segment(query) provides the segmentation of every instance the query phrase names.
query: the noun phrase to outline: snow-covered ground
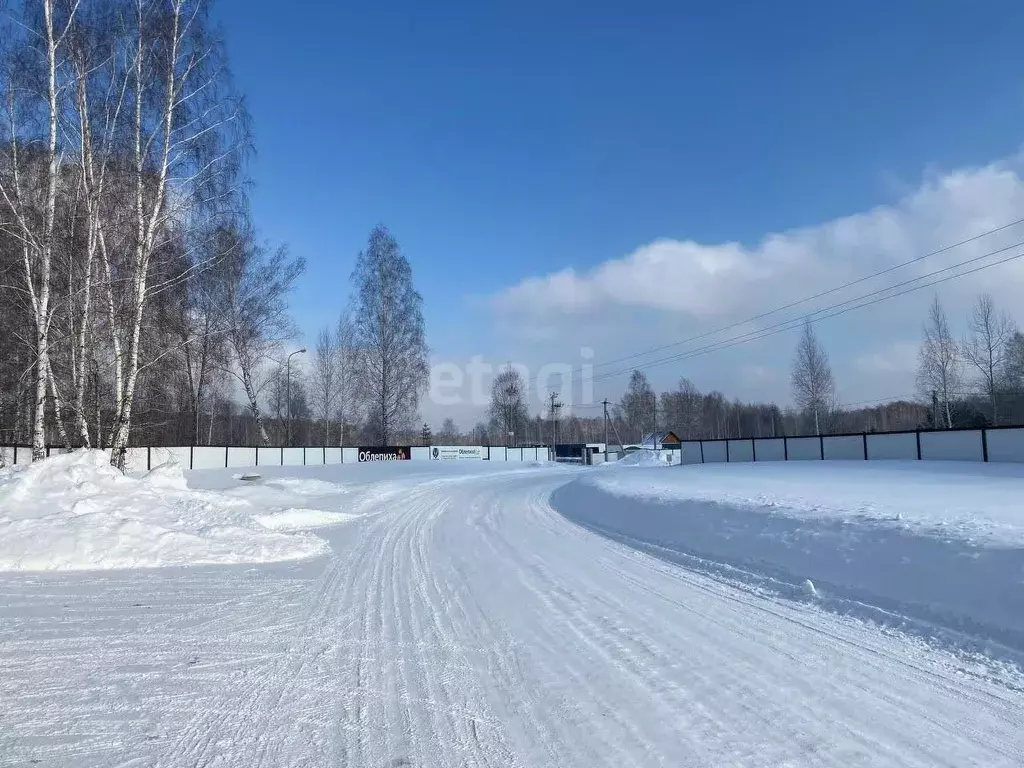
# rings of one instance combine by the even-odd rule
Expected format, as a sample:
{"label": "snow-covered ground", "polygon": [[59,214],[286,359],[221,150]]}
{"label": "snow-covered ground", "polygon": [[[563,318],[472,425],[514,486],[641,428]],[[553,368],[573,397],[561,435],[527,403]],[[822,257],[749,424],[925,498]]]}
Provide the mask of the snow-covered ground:
{"label": "snow-covered ground", "polygon": [[[675,466],[671,472],[620,472],[615,464],[602,465],[604,470],[590,481],[612,494],[666,501],[693,500],[725,503],[747,509],[774,510],[789,516],[838,519],[871,518],[941,535],[1024,547],[1024,465],[931,461],[848,461],[802,462],[796,461]],[[642,451],[625,458],[635,466],[650,467],[663,463],[652,451]]]}
{"label": "snow-covered ground", "polygon": [[[260,483],[240,482],[230,470],[189,473],[189,489],[146,490],[112,479],[138,521],[149,519],[147,501],[167,524],[178,494],[197,494],[251,535],[304,536],[323,544],[323,555],[287,562],[77,571],[0,572],[0,766],[418,766],[742,766],[1020,766],[1024,760],[1024,675],[1018,667],[835,611],[823,596],[796,598],[703,566],[679,546],[657,548],[627,521],[695,502],[616,495],[598,485],[622,473],[619,488],[645,475],[690,471],[679,468],[497,468],[482,462],[264,469]],[[736,538],[729,514],[782,518],[758,508],[704,504],[724,517],[720,539]],[[11,482],[0,487],[3,516],[40,520],[18,507]],[[57,500],[80,494],[98,504],[81,475]],[[790,539],[794,547],[831,549],[833,539]],[[602,521],[578,518],[587,494]],[[1021,572],[991,589],[1020,591]],[[68,511],[62,506],[51,526],[65,531]],[[907,540],[939,539],[903,528]],[[874,518],[852,523],[881,528],[890,524]],[[43,491],[38,487],[23,492],[22,503]],[[798,511],[801,526],[814,522]]]}

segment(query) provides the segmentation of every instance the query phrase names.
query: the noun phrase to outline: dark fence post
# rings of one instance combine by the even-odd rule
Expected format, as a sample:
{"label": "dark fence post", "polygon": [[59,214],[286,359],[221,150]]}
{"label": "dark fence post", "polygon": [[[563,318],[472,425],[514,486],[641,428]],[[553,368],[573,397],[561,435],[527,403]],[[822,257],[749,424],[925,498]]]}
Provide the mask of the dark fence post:
{"label": "dark fence post", "polygon": [[921,447],[921,434],[920,430],[915,431],[916,439],[917,460],[922,460]]}
{"label": "dark fence post", "polygon": [[820,452],[820,456],[821,460],[824,460],[824,450],[823,435],[819,434]]}
{"label": "dark fence post", "polygon": [[784,434],[783,438],[784,448],[784,461],[788,461],[788,439]]}
{"label": "dark fence post", "polygon": [[729,463],[730,461],[730,448],[729,441],[727,438],[725,442],[726,448],[726,462]]}
{"label": "dark fence post", "polygon": [[151,447],[147,446],[147,471],[151,471]]}
{"label": "dark fence post", "polygon": [[256,454],[256,465],[258,468],[259,464],[259,446],[257,445],[255,450]]}
{"label": "dark fence post", "polygon": [[303,446],[303,466],[306,466],[306,448],[307,447]]}
{"label": "dark fence post", "polygon": [[323,446],[323,463],[326,467],[327,464],[326,459],[326,446]]}
{"label": "dark fence post", "polygon": [[189,448],[190,448],[189,469],[192,470],[194,465],[194,446],[190,445]]}
{"label": "dark fence post", "polygon": [[17,465],[18,450],[18,446],[16,443],[14,446],[14,460],[13,458],[14,465]]}
{"label": "dark fence post", "polygon": [[229,464],[229,448],[226,444],[225,449],[225,468],[228,468]]}
{"label": "dark fence post", "polygon": [[987,438],[987,430],[983,427],[981,430],[982,445],[983,453],[983,462],[989,462],[989,456]]}
{"label": "dark fence post", "polygon": [[752,454],[752,461],[756,462],[756,442],[754,438],[751,438]]}
{"label": "dark fence post", "polygon": [[281,466],[284,466],[284,446],[282,445],[280,449],[280,462]]}
{"label": "dark fence post", "polygon": [[701,458],[701,464],[705,463],[703,445],[703,440],[700,440],[699,442]]}
{"label": "dark fence post", "polygon": [[864,460],[868,460],[869,456],[868,456],[867,433],[862,433],[863,445],[863,452]]}

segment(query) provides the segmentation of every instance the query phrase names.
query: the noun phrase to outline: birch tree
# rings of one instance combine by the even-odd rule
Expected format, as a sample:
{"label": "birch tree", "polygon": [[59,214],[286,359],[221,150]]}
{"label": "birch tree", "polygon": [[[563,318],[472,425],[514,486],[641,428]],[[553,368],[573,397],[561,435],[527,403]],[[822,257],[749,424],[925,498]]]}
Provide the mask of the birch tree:
{"label": "birch tree", "polygon": [[634,370],[631,375],[627,391],[622,398],[620,406],[625,425],[631,435],[635,435],[638,441],[642,441],[646,431],[654,429],[655,419],[656,395],[647,377],[642,371]]}
{"label": "birch tree", "polygon": [[44,458],[46,451],[45,421],[48,378],[50,374],[51,286],[60,172],[64,149],[60,132],[66,94],[65,64],[67,53],[67,40],[79,3],[43,0],[37,14],[29,12],[18,28],[21,33],[8,53],[8,69],[4,78],[5,137],[0,178],[0,192],[5,208],[1,226],[19,244],[23,288],[31,309],[34,355],[34,393],[31,433],[33,460]]}
{"label": "birch tree", "polygon": [[977,298],[968,322],[969,334],[961,346],[963,358],[977,372],[975,383],[978,389],[989,401],[991,424],[998,425],[1000,417],[998,403],[1000,384],[1008,358],[1009,345],[1016,331],[1015,323],[1007,313],[998,311],[991,296],[984,294]]}
{"label": "birch tree", "polygon": [[352,278],[355,288],[353,326],[354,343],[357,350],[359,384],[366,410],[368,434],[385,446],[399,433],[411,430],[417,411],[419,399],[429,380],[428,355],[422,311],[422,298],[413,285],[411,268],[397,242],[383,225],[377,225],[370,234],[366,249],[359,254]]}
{"label": "birch tree", "polygon": [[835,383],[827,354],[814,332],[813,326],[809,319],[805,321],[798,345],[791,376],[794,400],[801,409],[812,416],[815,434],[821,435],[821,421],[833,412],[836,402]]}
{"label": "birch tree", "polygon": [[264,366],[275,358],[282,342],[296,334],[288,312],[288,299],[297,279],[305,269],[305,259],[291,257],[285,247],[270,251],[254,243],[251,233],[243,233],[233,229],[224,229],[220,234],[219,258],[209,277],[216,282],[217,305],[221,308],[231,364],[225,370],[241,383],[260,442],[265,445],[270,442],[261,414],[259,398],[268,381],[264,376]]}
{"label": "birch tree", "polygon": [[930,402],[934,394],[947,429],[953,427],[952,404],[960,394],[963,384],[963,363],[960,347],[950,332],[948,321],[939,299],[936,295],[929,309],[929,316],[924,328],[924,335],[918,358],[917,385],[922,398]]}
{"label": "birch tree", "polygon": [[[123,30],[127,104],[129,109],[127,181],[131,189],[130,231],[123,245],[124,264],[128,285],[124,316],[111,319],[115,356],[115,417],[111,433],[112,463],[122,468],[131,426],[132,408],[139,374],[142,331],[148,300],[168,285],[187,278],[189,270],[158,282],[149,282],[155,260],[168,240],[178,236],[195,209],[216,205],[228,197],[238,180],[239,165],[249,142],[247,114],[240,98],[233,92],[223,45],[210,34],[207,3],[202,0],[169,0],[160,3],[134,0]],[[100,241],[106,275],[111,273],[109,258],[102,247],[104,234],[101,228]]]}
{"label": "birch tree", "polygon": [[337,377],[336,413],[339,423],[339,446],[345,446],[345,424],[355,417],[358,407],[358,399],[356,388],[358,381],[358,373],[357,369],[359,358],[354,339],[354,326],[348,311],[342,313],[335,330],[334,346],[336,351]]}
{"label": "birch tree", "polygon": [[510,437],[518,435],[522,438],[529,417],[526,401],[526,384],[520,371],[509,365],[496,375],[492,383],[492,388],[489,415],[492,429],[499,430],[503,436],[503,441],[507,446]]}
{"label": "birch tree", "polygon": [[340,358],[336,333],[329,328],[323,328],[319,332],[314,350],[310,380],[310,398],[316,414],[323,424],[323,445],[330,445],[330,422],[335,413],[339,391]]}

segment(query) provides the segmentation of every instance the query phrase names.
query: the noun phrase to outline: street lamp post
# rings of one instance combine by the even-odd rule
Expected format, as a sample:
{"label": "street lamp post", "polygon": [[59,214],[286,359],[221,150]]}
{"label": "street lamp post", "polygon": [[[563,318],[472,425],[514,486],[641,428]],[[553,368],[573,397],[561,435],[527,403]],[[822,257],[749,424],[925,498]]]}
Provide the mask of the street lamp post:
{"label": "street lamp post", "polygon": [[287,356],[286,363],[286,407],[287,411],[286,434],[286,441],[288,446],[291,447],[291,423],[292,419],[290,393],[290,360],[293,355],[305,353],[306,349],[302,348],[294,351]]}

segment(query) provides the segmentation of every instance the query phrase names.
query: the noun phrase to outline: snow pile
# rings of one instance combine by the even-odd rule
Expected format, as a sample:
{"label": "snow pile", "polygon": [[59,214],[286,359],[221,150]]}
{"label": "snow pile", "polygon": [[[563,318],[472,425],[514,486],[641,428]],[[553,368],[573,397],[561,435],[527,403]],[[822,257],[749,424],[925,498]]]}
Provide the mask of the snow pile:
{"label": "snow pile", "polygon": [[124,476],[109,465],[109,457],[101,451],[82,450],[25,466],[0,470],[0,570],[70,570],[264,562],[307,558],[327,551],[327,542],[309,533],[288,533],[268,530],[255,519],[252,502],[215,492],[190,490],[178,465],[160,465],[140,479]]}
{"label": "snow pile", "polygon": [[659,451],[646,449],[632,452],[617,461],[605,466],[630,467],[656,467],[667,466],[671,460],[671,454]]}
{"label": "snow pile", "polygon": [[347,513],[305,508],[292,508],[259,516],[254,519],[265,528],[273,530],[290,531],[328,526],[348,522],[361,516]]}

